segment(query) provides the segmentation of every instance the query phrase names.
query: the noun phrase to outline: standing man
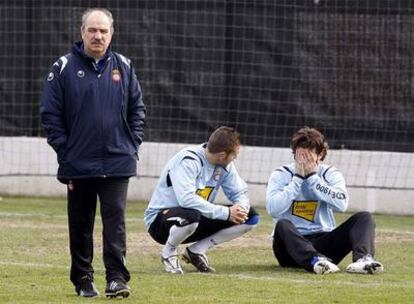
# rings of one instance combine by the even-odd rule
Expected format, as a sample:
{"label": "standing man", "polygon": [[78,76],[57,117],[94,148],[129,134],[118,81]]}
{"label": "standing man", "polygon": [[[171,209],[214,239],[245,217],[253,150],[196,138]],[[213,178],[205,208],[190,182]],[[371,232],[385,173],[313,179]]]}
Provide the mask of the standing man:
{"label": "standing man", "polygon": [[[255,227],[259,220],[259,216],[250,205],[248,196],[246,183],[240,177],[233,162],[239,153],[240,147],[239,133],[228,127],[220,127],[212,133],[207,143],[183,149],[170,159],[164,168],[144,216],[146,226],[153,239],[164,246],[161,253],[161,259],[166,272],[177,274],[183,273],[178,257],[178,246],[182,243],[195,242],[186,248],[182,256],[183,260],[193,265],[200,272],[215,272],[214,268],[210,267],[206,254],[207,250],[214,246],[241,236]],[[221,186],[230,203],[230,207],[213,203]]]}
{"label": "standing man", "polygon": [[57,153],[59,167],[57,176],[59,180],[67,185],[69,234],[71,256],[72,260],[70,278],[78,295],[85,297],[94,297],[99,295],[94,283],[92,262],[93,258],[93,231],[97,201],[99,197],[103,228],[103,258],[105,266],[107,284],[105,294],[109,297],[128,297],[130,293],[127,283],[131,278],[126,266],[126,244],[125,217],[126,199],[129,177],[136,175],[136,169],[139,147],[142,142],[144,133],[145,108],[142,98],[141,89],[130,60],[121,55],[111,51],[110,45],[114,30],[112,13],[106,9],[95,8],[86,10],[82,16],[81,41],[75,43],[70,53],[62,57],[53,64],[45,81],[40,110],[42,123],[46,132],[48,142]]}
{"label": "standing man", "polygon": [[335,168],[321,163],[327,155],[328,145],[323,135],[314,128],[305,127],[298,130],[291,138],[291,146],[294,157],[294,163],[282,167],[273,172],[268,183],[267,194],[267,211],[277,222],[274,230],[273,251],[281,267],[300,267],[318,274],[334,273],[340,271],[337,265],[348,253],[352,251],[352,263],[345,269],[349,272],[354,273],[372,274],[382,272],[383,268],[382,264],[374,259],[374,245],[375,225],[371,214],[367,212],[360,212],[355,214],[337,228],[333,211],[344,212],[348,205],[348,195],[344,179],[341,173]]}

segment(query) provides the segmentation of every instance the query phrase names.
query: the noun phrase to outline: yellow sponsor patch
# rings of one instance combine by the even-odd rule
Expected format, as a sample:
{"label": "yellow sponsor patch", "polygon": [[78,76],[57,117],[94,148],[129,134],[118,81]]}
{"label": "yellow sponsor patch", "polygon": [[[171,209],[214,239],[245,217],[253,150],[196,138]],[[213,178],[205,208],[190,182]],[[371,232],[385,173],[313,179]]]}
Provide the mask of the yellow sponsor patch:
{"label": "yellow sponsor patch", "polygon": [[309,221],[314,221],[314,219],[318,203],[317,201],[294,201],[292,207],[292,214],[299,217]]}
{"label": "yellow sponsor patch", "polygon": [[197,189],[196,194],[203,198],[203,199],[208,200],[214,188],[215,187],[210,187],[208,186],[202,189]]}

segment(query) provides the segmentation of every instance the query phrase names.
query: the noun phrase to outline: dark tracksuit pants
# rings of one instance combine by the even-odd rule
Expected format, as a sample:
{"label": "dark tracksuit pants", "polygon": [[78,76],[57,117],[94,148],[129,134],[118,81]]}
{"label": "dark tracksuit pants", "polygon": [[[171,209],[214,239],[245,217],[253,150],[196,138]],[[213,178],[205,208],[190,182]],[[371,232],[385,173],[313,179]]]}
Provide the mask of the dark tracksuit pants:
{"label": "dark tracksuit pants", "polygon": [[273,252],[280,265],[284,267],[301,267],[313,272],[311,261],[314,256],[324,256],[332,260],[333,263],[338,264],[348,253],[352,251],[352,260],[355,261],[368,254],[374,256],[374,244],[375,224],[371,214],[367,212],[360,212],[355,214],[331,232],[324,232],[302,236],[295,227],[289,220],[283,219],[278,221],[275,228],[273,243]]}
{"label": "dark tracksuit pants", "polygon": [[[172,207],[174,208],[163,209],[158,215],[152,224],[150,225],[149,232],[152,238],[160,244],[165,244],[169,236],[172,225],[183,226],[196,222],[200,223],[195,231],[195,232],[182,242],[185,243],[196,242],[214,234],[219,231],[233,226],[234,224],[228,221],[212,219],[207,218],[201,215],[201,214],[198,210],[179,207]],[[248,219],[245,223],[249,224],[248,221],[254,218],[258,219],[259,215],[253,207],[251,207],[248,214]],[[185,220],[182,222],[175,220],[171,220],[171,218],[180,219]]]}
{"label": "dark tracksuit pants", "polygon": [[93,280],[93,269],[92,265],[93,255],[93,233],[97,201],[99,197],[101,215],[103,226],[103,259],[106,271],[106,280],[120,279],[126,282],[130,280],[130,275],[125,265],[126,245],[125,216],[126,200],[129,178],[125,177],[114,178],[98,178],[76,179],[71,181],[68,185],[68,210],[69,232],[70,249],[72,261],[71,267],[70,278],[74,285],[77,285],[80,279],[86,276]]}

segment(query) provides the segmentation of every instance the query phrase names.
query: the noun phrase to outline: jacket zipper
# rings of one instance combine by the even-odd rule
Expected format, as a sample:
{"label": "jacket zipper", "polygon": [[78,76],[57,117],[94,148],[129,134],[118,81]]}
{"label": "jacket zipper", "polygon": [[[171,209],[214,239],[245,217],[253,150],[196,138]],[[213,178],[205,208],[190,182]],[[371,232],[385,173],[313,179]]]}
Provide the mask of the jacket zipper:
{"label": "jacket zipper", "polygon": [[[104,159],[105,151],[105,143],[104,136],[105,138],[104,121],[104,110],[102,106],[98,108],[100,108],[101,126],[101,137],[102,143],[101,147],[102,173],[102,178],[106,178],[107,176],[105,173],[105,157]],[[101,78],[106,69],[108,65],[110,60],[106,59],[105,65],[102,70],[102,72],[99,72],[96,63],[93,62],[94,66],[96,72],[98,72],[97,76],[98,80],[97,81],[97,95],[99,98],[98,93],[100,96],[101,91],[99,89],[101,85]],[[97,99],[100,100],[100,98]]]}
{"label": "jacket zipper", "polygon": [[[100,129],[101,147],[101,173],[102,171],[101,177],[104,178],[107,176],[104,173],[104,129],[103,131],[104,125],[103,112],[103,108],[102,106],[98,106],[99,110],[101,127]],[[100,83],[101,73],[99,73],[97,65],[95,62],[92,62],[93,68],[96,73],[97,83],[96,81],[95,92],[96,96],[98,97],[97,100],[100,100],[100,89],[99,91]]]}

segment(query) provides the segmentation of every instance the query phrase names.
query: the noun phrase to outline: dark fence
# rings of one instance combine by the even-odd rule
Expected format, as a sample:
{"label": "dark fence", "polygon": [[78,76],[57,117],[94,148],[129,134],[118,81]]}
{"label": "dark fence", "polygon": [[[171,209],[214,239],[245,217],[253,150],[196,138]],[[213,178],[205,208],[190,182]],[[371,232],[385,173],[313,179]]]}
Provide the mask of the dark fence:
{"label": "dark fence", "polygon": [[212,129],[223,124],[237,127],[242,134],[244,145],[287,147],[291,132],[303,125],[314,126],[326,132],[332,148],[414,152],[414,132],[413,70],[414,56],[414,12],[412,1],[352,1],[348,0],[304,1],[172,1],[108,1],[17,1],[0,3],[0,136],[43,136],[39,120],[39,97],[45,75],[55,60],[69,51],[73,42],[79,39],[81,13],[88,7],[108,7],[115,17],[115,33],[112,48],[132,59],[143,87],[144,98],[148,109],[147,141],[176,142],[202,142]]}

